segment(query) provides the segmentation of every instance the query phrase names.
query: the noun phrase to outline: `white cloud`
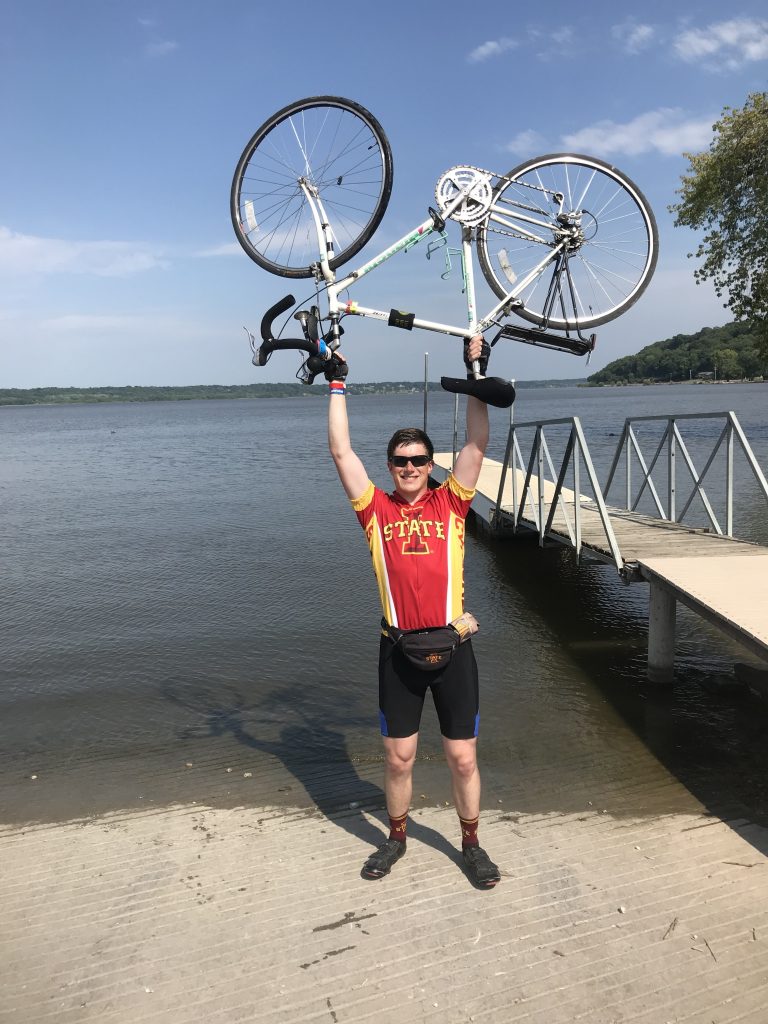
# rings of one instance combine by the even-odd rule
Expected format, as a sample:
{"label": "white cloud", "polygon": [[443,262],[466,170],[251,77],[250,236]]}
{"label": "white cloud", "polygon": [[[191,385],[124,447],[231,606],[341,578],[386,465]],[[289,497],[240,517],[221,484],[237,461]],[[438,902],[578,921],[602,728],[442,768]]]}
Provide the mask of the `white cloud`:
{"label": "white cloud", "polygon": [[[181,313],[152,311],[141,313],[109,313],[79,312],[35,318],[17,318],[18,328],[26,329],[37,335],[45,334],[60,337],[63,345],[70,344],[72,339],[87,341],[127,336],[132,339],[167,338],[192,343],[221,335],[220,325],[196,321]],[[234,340],[242,341],[240,328],[231,332]]]}
{"label": "white cloud", "polygon": [[747,63],[768,59],[768,21],[744,18],[738,18],[727,21],[714,23],[702,29],[689,29],[680,34],[674,42],[674,49],[681,59],[690,63],[701,63],[707,70],[737,70]]}
{"label": "white cloud", "polygon": [[554,31],[551,36],[552,40],[558,47],[562,47],[570,45],[573,41],[574,37],[573,29],[568,26],[563,26],[563,27]]}
{"label": "white cloud", "polygon": [[496,57],[515,48],[520,44],[515,40],[507,37],[503,37],[497,40],[488,41],[482,44],[471,51],[467,58],[470,63],[475,63],[484,61],[490,58]]}
{"label": "white cloud", "polygon": [[504,152],[508,152],[514,155],[524,157],[537,154],[545,148],[545,141],[542,135],[534,130],[529,129],[519,133],[502,147]]}
{"label": "white cloud", "polygon": [[168,40],[166,41],[154,42],[146,45],[145,50],[145,54],[150,57],[159,57],[164,56],[173,52],[178,48],[178,42]]}
{"label": "white cloud", "polygon": [[[118,313],[92,311],[86,305],[67,315],[20,315],[2,326],[0,337],[0,375],[6,387],[78,386],[161,384],[230,383],[255,379],[247,343],[239,326],[231,325],[222,332],[222,316],[208,316],[200,310],[194,313],[187,309]],[[271,379],[289,379],[294,368],[282,361],[283,376]]]}
{"label": "white cloud", "polygon": [[650,45],[654,40],[656,33],[652,26],[645,24],[639,24],[630,19],[616,25],[611,28],[611,34],[620,44],[625,53],[637,54]]}
{"label": "white cloud", "polygon": [[9,275],[52,274],[66,273],[77,274],[89,274],[105,277],[121,277],[161,267],[166,265],[158,253],[147,244],[115,241],[73,241],[20,234],[0,225],[0,271]]}
{"label": "white cloud", "polygon": [[217,246],[211,247],[203,250],[197,251],[194,255],[201,258],[237,255],[243,255],[243,250],[238,242],[233,242],[229,243],[223,243]]}
{"label": "white cloud", "polygon": [[527,30],[527,36],[531,46],[535,48],[535,56],[543,62],[547,62],[556,57],[573,57],[575,53],[575,34],[572,26],[564,25],[555,29],[541,29],[535,26],[529,26]]}
{"label": "white cloud", "polygon": [[632,156],[654,151],[666,155],[676,155],[705,148],[711,142],[713,118],[686,118],[685,112],[678,108],[662,108],[641,115],[624,124],[603,120],[563,137],[562,143],[565,148],[597,155],[623,154]]}
{"label": "white cloud", "polygon": [[62,334],[82,334],[111,332],[132,332],[147,326],[155,326],[156,322],[147,317],[135,315],[66,314],[42,320],[39,327],[44,331]]}

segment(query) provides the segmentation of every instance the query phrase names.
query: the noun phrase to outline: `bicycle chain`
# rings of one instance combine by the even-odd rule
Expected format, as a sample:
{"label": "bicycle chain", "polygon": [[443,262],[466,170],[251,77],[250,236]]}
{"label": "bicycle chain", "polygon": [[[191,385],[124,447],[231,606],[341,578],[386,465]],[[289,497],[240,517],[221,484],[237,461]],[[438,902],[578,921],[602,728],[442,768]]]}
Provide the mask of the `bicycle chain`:
{"label": "bicycle chain", "polygon": [[[501,175],[476,166],[467,164],[457,166],[449,169],[442,177],[454,170],[461,169],[467,169],[475,171],[483,175],[487,175],[498,180],[499,182],[514,183],[526,188],[550,194],[554,194],[552,189],[549,189],[544,186],[537,185],[514,178],[507,175]],[[528,209],[535,210],[538,208],[532,207],[527,207]]]}
{"label": "bicycle chain", "polygon": [[[553,194],[552,190],[543,186],[521,181],[507,175],[499,175],[476,166],[468,165],[457,165],[451,168],[441,176],[435,188],[435,198],[439,207],[441,200],[438,191],[441,182],[454,171],[465,170],[471,170],[482,176],[488,176],[493,179],[497,179],[499,184],[493,189],[494,194],[498,193],[502,183],[513,183],[520,186],[544,193],[548,195]],[[530,241],[529,236],[517,232],[490,226],[490,217],[486,225],[486,229],[505,236]],[[533,213],[540,214],[544,213],[541,208],[522,203],[515,203],[517,208]]]}

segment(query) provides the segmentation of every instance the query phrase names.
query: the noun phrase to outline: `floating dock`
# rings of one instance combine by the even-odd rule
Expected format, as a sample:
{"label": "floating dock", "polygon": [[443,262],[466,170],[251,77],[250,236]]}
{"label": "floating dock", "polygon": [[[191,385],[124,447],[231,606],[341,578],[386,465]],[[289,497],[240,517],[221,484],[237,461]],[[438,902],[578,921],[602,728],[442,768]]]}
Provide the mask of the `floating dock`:
{"label": "floating dock", "polygon": [[[527,474],[492,459],[484,459],[473,507],[474,514],[500,537],[516,531],[544,536],[542,521],[551,511],[545,540],[579,547],[580,555],[613,564],[620,551],[619,570],[627,581],[642,580],[650,583],[648,677],[658,683],[671,683],[674,673],[675,613],[677,601],[688,607],[762,659],[768,661],[768,548],[684,525],[606,505],[599,501],[562,486],[557,493],[556,483],[544,479],[540,495],[537,477],[528,479],[528,502],[522,501]],[[435,478],[444,479],[453,464],[453,453],[435,453]]]}

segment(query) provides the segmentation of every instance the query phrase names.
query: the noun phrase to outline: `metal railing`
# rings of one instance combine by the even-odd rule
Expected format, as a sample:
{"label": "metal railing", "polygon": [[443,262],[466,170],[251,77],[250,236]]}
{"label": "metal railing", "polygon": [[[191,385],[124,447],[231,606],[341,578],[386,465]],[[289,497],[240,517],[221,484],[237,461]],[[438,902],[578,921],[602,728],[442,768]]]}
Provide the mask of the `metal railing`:
{"label": "metal railing", "polygon": [[[613,560],[620,572],[623,568],[623,561],[580,421],[577,417],[522,423],[511,423],[502,467],[496,506],[495,525],[501,529],[504,513],[511,515],[514,533],[522,526],[529,530],[532,522],[542,546],[546,538],[563,542],[563,534],[553,528],[555,514],[560,508],[568,536],[578,558],[581,554],[583,507],[598,513]],[[570,430],[559,470],[556,474],[544,428],[570,424]],[[529,457],[524,462],[518,438],[520,430],[536,428]],[[573,480],[572,516],[564,498],[565,482],[570,469]],[[511,470],[512,509],[502,504],[507,474]],[[582,465],[593,494],[592,498],[581,494]],[[519,486],[518,472],[525,470],[523,486]],[[554,487],[549,499],[546,493]],[[535,493],[531,484],[536,481]],[[525,515],[527,506],[531,516]]]}
{"label": "metal railing", "polygon": [[[625,508],[635,512],[647,488],[661,519],[681,523],[698,495],[713,530],[722,535],[733,536],[733,517],[734,451],[737,441],[764,496],[768,499],[768,484],[735,414],[729,412],[686,414],[675,416],[637,416],[627,418],[609,471],[604,493],[608,496],[623,454],[625,471]],[[698,472],[677,425],[682,420],[717,419],[726,421],[701,473]],[[702,484],[722,447],[724,451],[725,469],[725,531],[721,526]],[[666,426],[649,464],[645,459],[634,428],[635,423],[666,422]],[[682,458],[694,483],[682,509],[678,513],[678,453]],[[662,464],[666,464],[666,506],[662,501],[651,475],[663,454]],[[641,483],[634,499],[632,494],[633,472],[633,453],[641,470]]]}

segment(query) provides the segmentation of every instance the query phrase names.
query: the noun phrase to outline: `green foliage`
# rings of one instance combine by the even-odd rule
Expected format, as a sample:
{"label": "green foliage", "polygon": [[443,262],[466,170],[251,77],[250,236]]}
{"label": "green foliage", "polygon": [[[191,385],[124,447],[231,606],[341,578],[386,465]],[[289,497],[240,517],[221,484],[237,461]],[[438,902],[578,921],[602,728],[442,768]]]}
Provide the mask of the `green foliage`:
{"label": "green foliage", "polygon": [[[321,397],[327,395],[327,387],[324,381],[311,387],[298,383],[265,383],[246,385],[205,385],[174,387],[144,387],[138,386],[87,388],[68,388],[0,389],[0,406],[54,404],[172,401],[259,398],[294,398]],[[423,393],[423,382],[389,381],[367,383],[347,382],[348,393],[352,395]],[[524,381],[516,383],[518,387],[552,386],[563,387],[581,383],[581,379],[565,380]],[[430,392],[443,391],[438,383],[429,381],[428,388]]]}
{"label": "green foliage", "polygon": [[670,207],[676,218],[675,224],[706,232],[694,256],[704,261],[694,272],[697,282],[712,280],[719,297],[727,293],[726,304],[737,318],[751,321],[758,331],[756,341],[763,354],[768,355],[768,92],[751,94],[742,109],[724,108],[722,118],[713,125],[715,136],[708,151],[700,154],[685,154],[690,164],[688,171],[681,179],[680,202]]}
{"label": "green foliage", "polygon": [[145,387],[139,386],[83,388],[72,387],[66,388],[51,387],[27,389],[0,389],[0,405],[56,404],[165,401],[228,398],[270,397],[285,397],[309,390],[298,384],[265,384],[240,386],[208,385],[177,387]]}
{"label": "green foliage", "polygon": [[[88,388],[66,388],[0,389],[0,405],[63,404],[86,403],[171,401],[256,398],[317,397],[327,395],[327,386],[324,382],[310,388],[300,383],[263,383],[247,385],[210,385],[154,387],[137,386]],[[348,383],[348,391],[352,394],[404,392],[423,391],[423,382],[379,382],[370,384],[362,383]],[[439,384],[430,383],[430,390],[439,390]]]}
{"label": "green foliage", "polygon": [[719,328],[705,328],[693,335],[680,335],[646,346],[639,353],[616,360],[588,378],[589,384],[615,384],[653,382],[686,381],[708,374],[719,379],[749,379],[768,375],[768,356],[762,354],[758,347],[759,334],[753,324],[734,322]]}

